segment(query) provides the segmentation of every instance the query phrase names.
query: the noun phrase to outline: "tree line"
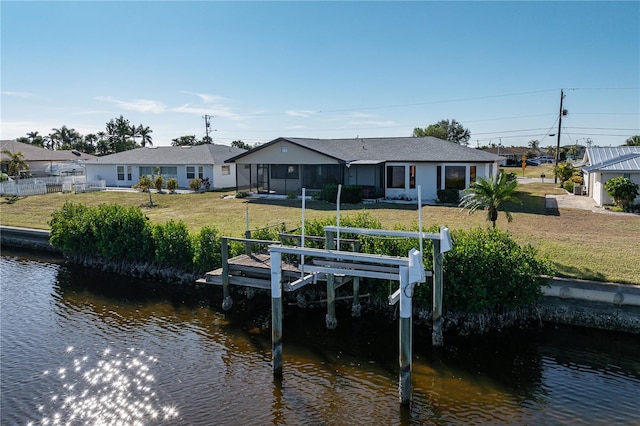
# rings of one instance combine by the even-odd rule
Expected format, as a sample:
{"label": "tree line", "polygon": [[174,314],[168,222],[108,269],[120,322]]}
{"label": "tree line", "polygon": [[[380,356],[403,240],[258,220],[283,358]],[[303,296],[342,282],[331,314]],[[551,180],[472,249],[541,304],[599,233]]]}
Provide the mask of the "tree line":
{"label": "tree line", "polygon": [[[26,137],[17,138],[18,142],[27,143],[51,150],[75,150],[90,154],[105,155],[128,150],[153,144],[150,127],[142,124],[136,125],[131,124],[129,120],[120,115],[105,124],[105,130],[92,133],[83,136],[77,131],[64,125],[59,128],[53,128],[51,133],[47,135],[40,135],[38,131],[28,132]],[[412,137],[433,137],[454,142],[461,145],[468,145],[471,137],[471,132],[455,119],[443,119],[424,128],[418,127],[414,128]],[[212,138],[208,136],[199,139],[194,135],[184,135],[171,140],[171,146],[180,146],[209,144],[213,143]],[[250,145],[240,140],[234,140],[230,145],[248,150],[258,146],[259,144]],[[631,146],[640,146],[640,135],[628,137],[624,145]],[[541,149],[538,140],[532,140],[528,144],[532,151],[537,152]],[[547,155],[555,156],[555,147],[549,146],[544,149]],[[478,148],[497,147],[495,143]],[[564,154],[575,155],[571,151]]]}
{"label": "tree line", "polygon": [[27,143],[47,149],[54,150],[75,150],[89,154],[104,155],[128,150],[138,147],[144,147],[148,145],[153,145],[150,127],[142,124],[135,125],[121,115],[105,123],[105,130],[83,135],[73,128],[68,128],[65,124],[59,128],[53,128],[51,133],[47,135],[40,135],[38,131],[28,132],[26,137],[17,138],[18,142]]}

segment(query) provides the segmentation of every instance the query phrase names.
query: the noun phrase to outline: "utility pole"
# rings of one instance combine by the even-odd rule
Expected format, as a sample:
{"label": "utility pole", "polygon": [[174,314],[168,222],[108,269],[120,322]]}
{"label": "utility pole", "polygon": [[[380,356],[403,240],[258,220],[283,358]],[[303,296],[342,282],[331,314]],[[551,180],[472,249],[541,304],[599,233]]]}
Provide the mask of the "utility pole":
{"label": "utility pole", "polygon": [[[561,89],[560,103],[559,116],[559,120],[557,138],[557,144],[555,156],[555,165],[557,169],[560,153],[561,124],[562,122],[562,117],[567,114],[567,111],[563,109],[563,102],[564,96],[563,89]],[[555,176],[554,183],[557,183],[558,177],[557,179],[557,174],[554,173]]]}
{"label": "utility pole", "polygon": [[206,143],[211,143],[211,141],[209,137],[210,119],[215,117],[208,115],[205,114],[203,117],[205,120],[205,125],[206,139]]}

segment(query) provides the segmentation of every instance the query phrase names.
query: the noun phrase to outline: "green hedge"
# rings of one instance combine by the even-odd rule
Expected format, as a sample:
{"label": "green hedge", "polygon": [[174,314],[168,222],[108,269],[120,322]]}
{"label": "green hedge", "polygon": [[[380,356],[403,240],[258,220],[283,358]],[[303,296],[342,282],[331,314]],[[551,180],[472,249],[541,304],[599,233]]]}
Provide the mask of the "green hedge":
{"label": "green hedge", "polygon": [[190,234],[185,224],[181,221],[176,222],[171,220],[163,225],[151,225],[139,208],[135,207],[126,208],[115,204],[92,207],[66,202],[59,211],[55,210],[49,223],[51,228],[50,241],[53,246],[60,249],[66,254],[82,255],[91,254],[109,260],[126,260],[156,263],[189,271],[202,272],[220,267],[220,237],[217,229],[213,227],[204,227],[195,235]]}
{"label": "green hedge", "polygon": [[[204,272],[221,266],[219,231],[212,227],[205,227],[192,236],[183,222],[169,221],[163,225],[151,225],[139,208],[127,208],[116,205],[103,205],[96,207],[88,207],[81,204],[65,203],[59,211],[55,210],[49,223],[51,230],[51,244],[67,254],[92,254],[108,259],[124,259],[156,263],[189,271]],[[446,309],[464,312],[501,312],[534,303],[541,295],[541,287],[544,283],[543,275],[554,275],[550,261],[538,258],[535,249],[528,245],[522,247],[515,242],[509,233],[492,228],[478,228],[470,230],[456,230],[452,232],[453,247],[444,257],[444,305]],[[361,252],[405,257],[411,248],[418,248],[418,238],[389,238],[341,233],[341,239],[359,239]],[[341,226],[348,227],[381,229],[381,223],[367,212],[360,212],[355,215],[341,218]],[[324,236],[324,226],[335,225],[335,218],[305,221],[305,233],[310,236]],[[413,300],[425,306],[431,306],[430,281],[416,288]],[[397,287],[397,283],[371,281],[370,292],[383,298],[388,294],[391,286]],[[254,239],[275,240],[284,227],[270,227],[253,233]],[[432,269],[432,244],[426,239],[423,243],[425,268]],[[237,242],[231,242],[230,257],[243,252],[244,244]],[[418,225],[406,228],[397,226],[398,230],[417,231]],[[426,231],[437,233],[439,228],[434,225]],[[309,242],[304,245],[310,247],[316,245]]]}
{"label": "green hedge", "polygon": [[457,204],[460,199],[460,194],[459,190],[455,189],[438,189],[437,194],[438,200],[443,203],[452,204]]}
{"label": "green hedge", "polygon": [[[362,186],[353,185],[343,185],[341,191],[340,203],[346,203],[357,204],[362,202],[363,196]],[[337,184],[325,184],[317,196],[318,199],[330,202],[335,203],[337,198],[338,186]]]}
{"label": "green hedge", "polygon": [[[478,228],[470,230],[455,230],[451,233],[453,246],[444,258],[444,305],[446,309],[464,312],[501,312],[535,303],[541,295],[541,286],[545,284],[545,278],[541,277],[555,274],[551,262],[547,259],[539,258],[535,249],[529,245],[521,247],[508,232],[486,228]],[[357,238],[361,245],[360,252],[405,257],[411,248],[419,248],[419,239],[403,238],[387,238],[341,233],[341,238]],[[364,211],[352,217],[341,218],[341,226],[381,229],[380,223]],[[323,226],[336,224],[334,219],[306,221],[305,226],[306,235],[324,236]],[[415,288],[414,301],[427,306],[432,305],[430,280]],[[433,246],[429,240],[423,240],[423,256],[425,268],[433,270]],[[377,281],[368,291],[383,298],[392,286],[397,287],[397,282],[387,286],[384,282]],[[412,227],[396,227],[396,230],[418,231],[418,227],[415,223]],[[434,233],[439,232],[439,227],[434,225],[424,231]]]}
{"label": "green hedge", "polygon": [[452,232],[453,249],[446,253],[444,265],[444,305],[449,309],[466,312],[502,312],[511,308],[530,305],[536,302],[542,294],[540,286],[545,285],[545,278],[540,276],[555,274],[550,260],[538,258],[535,250],[531,245],[519,246],[508,232],[487,228],[477,228],[466,231],[458,230]]}

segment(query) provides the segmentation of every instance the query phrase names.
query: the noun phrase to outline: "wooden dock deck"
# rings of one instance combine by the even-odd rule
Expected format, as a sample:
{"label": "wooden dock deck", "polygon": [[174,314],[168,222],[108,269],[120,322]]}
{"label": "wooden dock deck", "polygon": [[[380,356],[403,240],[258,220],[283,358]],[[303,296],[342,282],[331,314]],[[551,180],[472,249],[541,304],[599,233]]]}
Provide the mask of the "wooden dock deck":
{"label": "wooden dock deck", "polygon": [[[230,285],[267,289],[271,288],[271,262],[269,254],[252,254],[248,255],[244,254],[228,259],[228,277]],[[282,262],[282,277],[283,281],[293,282],[301,277],[301,270],[295,265],[290,263]],[[223,285],[223,268],[220,268],[206,273],[204,278],[201,278],[196,281],[199,284],[204,284]],[[340,276],[336,276],[336,287],[350,281],[352,277]],[[292,291],[286,284],[282,287],[284,291]]]}

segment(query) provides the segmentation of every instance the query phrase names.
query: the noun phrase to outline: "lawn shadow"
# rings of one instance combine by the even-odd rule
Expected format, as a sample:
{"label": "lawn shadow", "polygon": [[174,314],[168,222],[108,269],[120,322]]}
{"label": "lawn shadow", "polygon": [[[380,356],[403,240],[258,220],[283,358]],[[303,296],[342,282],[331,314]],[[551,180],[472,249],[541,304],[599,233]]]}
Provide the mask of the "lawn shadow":
{"label": "lawn shadow", "polygon": [[5,201],[1,202],[3,204],[13,204],[19,200],[22,199],[26,198],[26,196],[22,196],[22,197],[15,195],[11,195],[13,196],[5,197]]}
{"label": "lawn shadow", "polygon": [[595,271],[588,268],[581,268],[579,269],[573,266],[561,264],[556,263],[557,271],[556,276],[568,278],[577,278],[596,281],[607,281],[605,275],[598,271]]}
{"label": "lawn shadow", "polygon": [[524,213],[555,216],[560,216],[559,206],[556,199],[546,197],[546,193],[532,192],[521,190],[517,192],[517,196],[521,203],[517,203],[511,202],[505,203],[505,208],[514,213]]}

